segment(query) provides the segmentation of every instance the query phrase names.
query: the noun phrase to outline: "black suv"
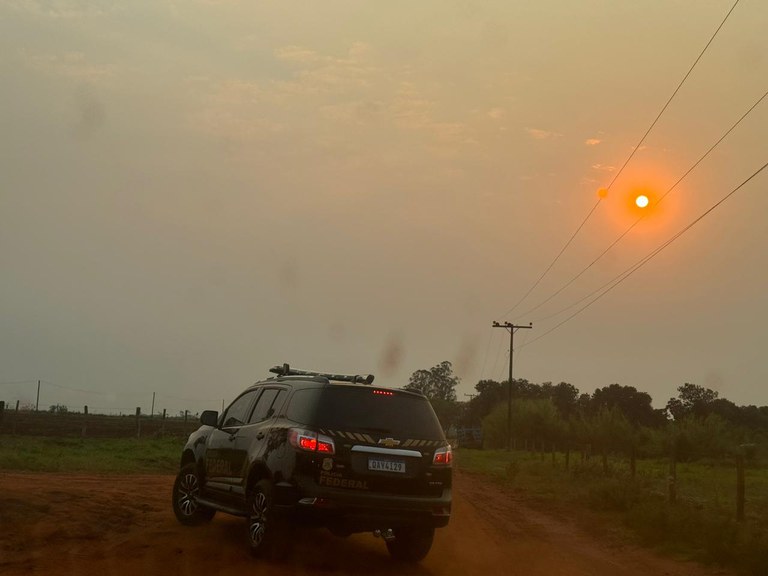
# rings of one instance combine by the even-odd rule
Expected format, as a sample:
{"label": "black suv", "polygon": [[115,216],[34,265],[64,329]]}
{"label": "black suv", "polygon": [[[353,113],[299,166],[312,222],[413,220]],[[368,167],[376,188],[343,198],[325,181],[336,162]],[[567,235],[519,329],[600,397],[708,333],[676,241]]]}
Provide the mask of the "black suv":
{"label": "black suv", "polygon": [[247,518],[247,540],[254,555],[276,558],[283,557],[290,547],[292,528],[297,525],[324,526],[340,536],[369,531],[383,538],[393,559],[415,562],[425,557],[431,547],[435,528],[448,524],[451,508],[452,452],[429,402],[423,395],[404,390],[372,387],[373,377],[350,376],[295,370],[285,364],[269,370],[278,375],[250,386],[220,416],[214,410],[201,413],[202,426],[191,435],[183,450],[180,471],[173,486],[173,509],[179,522],[189,525],[209,521],[217,510]]}

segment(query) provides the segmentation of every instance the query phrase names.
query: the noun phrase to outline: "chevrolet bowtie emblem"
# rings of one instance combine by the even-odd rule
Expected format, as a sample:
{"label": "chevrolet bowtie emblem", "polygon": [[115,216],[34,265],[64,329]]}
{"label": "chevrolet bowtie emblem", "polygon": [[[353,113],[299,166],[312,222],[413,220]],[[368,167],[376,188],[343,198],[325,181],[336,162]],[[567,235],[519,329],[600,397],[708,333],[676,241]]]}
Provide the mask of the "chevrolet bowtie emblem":
{"label": "chevrolet bowtie emblem", "polygon": [[391,448],[400,445],[400,441],[392,438],[383,438],[378,441],[378,445],[382,445],[388,448]]}

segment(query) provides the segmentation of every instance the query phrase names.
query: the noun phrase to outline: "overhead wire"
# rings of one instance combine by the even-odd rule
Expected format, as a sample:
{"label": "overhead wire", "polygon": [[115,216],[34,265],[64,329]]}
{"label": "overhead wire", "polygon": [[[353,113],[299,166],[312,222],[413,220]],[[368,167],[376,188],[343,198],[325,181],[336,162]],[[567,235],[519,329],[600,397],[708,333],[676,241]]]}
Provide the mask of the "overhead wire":
{"label": "overhead wire", "polygon": [[696,59],[652,123],[638,143],[633,149],[630,155],[612,180],[607,189],[610,189],[629,162],[640,148],[650,132],[655,126],[672,101],[705,53],[731,14],[738,4],[740,0],[736,0]]}
{"label": "overhead wire", "polygon": [[598,206],[602,199],[603,198],[598,198],[597,202],[594,204],[581,223],[562,248],[549,265],[533,284],[530,287],[517,303],[501,315],[500,318],[503,318],[512,313],[530,294],[539,284],[560,258],[590,218]]}
{"label": "overhead wire", "polygon": [[484,376],[488,357],[488,355],[493,334],[493,330],[489,330],[489,338],[487,343],[483,362],[480,374],[480,380],[482,380]]}
{"label": "overhead wire", "polygon": [[601,287],[591,293],[593,294],[603,290],[592,300],[555,326],[527,343],[524,346],[528,346],[550,334],[584,311],[611,291],[623,282],[681,236],[718,207],[745,185],[754,178],[768,166],[768,161],[740,184],[680,231],[632,266]]}
{"label": "overhead wire", "polygon": [[[563,285],[544,300],[526,312],[524,317],[539,309],[561,293],[585,273],[604,256],[647,216],[648,212],[646,212],[633,223],[620,235],[602,252],[584,268]],[[709,148],[658,200],[657,199],[649,209],[649,210],[658,205],[727,137],[768,95],[767,91],[713,144]],[[583,300],[582,299],[573,304],[567,306],[564,310],[539,319],[544,320],[557,316],[566,310],[569,309]]]}
{"label": "overhead wire", "polygon": [[[657,123],[699,62],[738,4],[740,0],[736,0],[722,20],[682,79],[642,137],[634,147],[624,163],[614,176],[605,190],[607,194]],[[508,316],[517,309],[541,282],[558,261],[591,217],[603,198],[601,195],[592,207],[574,232],[549,265],[519,300],[499,317],[500,319]],[[490,345],[490,338],[486,350],[486,359]],[[495,372],[495,366],[498,359],[498,351],[497,356],[493,372]],[[481,377],[484,372],[481,371]]]}
{"label": "overhead wire", "polygon": [[[703,56],[738,4],[740,0],[736,0],[684,76],[644,134],[633,148],[631,152],[621,167],[616,173],[606,188],[606,193],[610,191],[612,187],[641,146],[693,71],[696,66]],[[597,200],[581,223],[552,261],[538,278],[519,300],[509,309],[500,316],[501,319],[510,314],[527,298],[554,266],[590,218],[602,200],[602,196]]]}
{"label": "overhead wire", "polygon": [[490,374],[495,375],[496,373],[496,369],[501,351],[502,349],[504,340],[500,339],[498,344],[493,367]]}

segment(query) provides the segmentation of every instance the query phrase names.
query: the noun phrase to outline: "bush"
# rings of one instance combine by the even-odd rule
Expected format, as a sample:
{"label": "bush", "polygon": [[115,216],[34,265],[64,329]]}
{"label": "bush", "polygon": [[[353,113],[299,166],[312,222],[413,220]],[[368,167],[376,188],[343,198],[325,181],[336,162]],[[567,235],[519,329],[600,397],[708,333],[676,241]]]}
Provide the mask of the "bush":
{"label": "bush", "polygon": [[[527,440],[531,442],[545,442],[551,444],[562,440],[565,428],[565,424],[551,400],[547,399],[517,399],[512,406],[512,416],[511,423],[512,437],[518,441],[518,449],[520,440]],[[507,444],[507,404],[503,402],[498,404],[482,422],[484,448],[504,448]]]}
{"label": "bush", "polygon": [[592,508],[599,510],[620,511],[624,512],[629,510],[641,503],[647,498],[646,490],[636,481],[631,481],[625,478],[604,478],[591,484],[588,493],[588,500]]}

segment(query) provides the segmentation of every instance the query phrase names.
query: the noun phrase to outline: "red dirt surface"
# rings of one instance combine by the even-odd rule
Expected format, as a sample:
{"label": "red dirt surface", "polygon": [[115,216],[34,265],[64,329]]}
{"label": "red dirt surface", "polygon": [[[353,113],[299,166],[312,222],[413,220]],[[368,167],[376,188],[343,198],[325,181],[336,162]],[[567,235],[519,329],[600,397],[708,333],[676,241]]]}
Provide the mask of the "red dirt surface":
{"label": "red dirt surface", "polygon": [[279,565],[253,559],[246,549],[244,520],[219,513],[210,524],[189,528],[177,523],[171,510],[170,499],[173,477],[152,475],[73,475],[14,473],[0,475],[0,575],[126,575],[147,574],[178,575],[257,574],[269,576],[293,576],[309,574],[348,575],[418,575],[649,576],[705,576],[730,574],[658,556],[652,552],[613,542],[608,543],[579,529],[575,523],[534,509],[516,497],[480,477],[455,472],[454,513],[449,527],[437,531],[432,553],[418,566],[404,566],[391,561],[383,542],[365,533],[340,540],[324,530],[298,530],[292,559]]}

